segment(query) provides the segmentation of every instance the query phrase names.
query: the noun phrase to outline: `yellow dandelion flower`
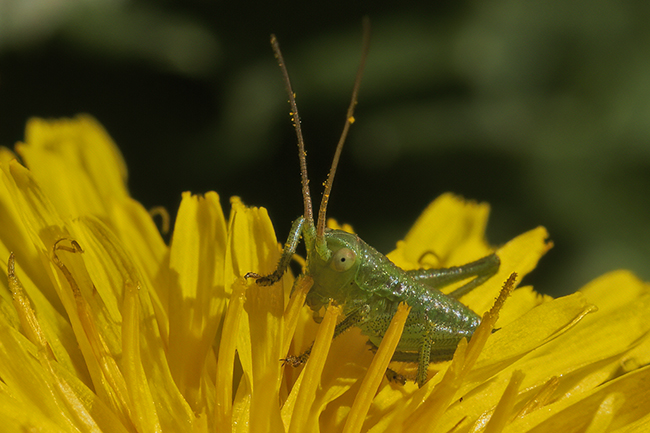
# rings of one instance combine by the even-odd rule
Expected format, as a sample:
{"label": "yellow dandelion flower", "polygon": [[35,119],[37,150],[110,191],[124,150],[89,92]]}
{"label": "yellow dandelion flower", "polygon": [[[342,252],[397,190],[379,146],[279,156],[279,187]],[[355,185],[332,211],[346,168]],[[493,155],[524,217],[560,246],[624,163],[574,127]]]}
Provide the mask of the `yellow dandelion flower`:
{"label": "yellow dandelion flower", "polygon": [[[30,120],[24,141],[15,147],[22,164],[8,149],[0,149],[0,255],[8,266],[0,291],[0,417],[3,431],[92,432],[318,432],[482,432],[641,432],[650,430],[650,289],[625,270],[607,274],[572,295],[556,299],[535,293],[531,287],[515,287],[510,274],[526,275],[549,248],[546,231],[541,227],[519,236],[497,250],[502,265],[497,275],[461,299],[484,318],[470,342],[461,341],[452,361],[430,365],[428,382],[421,388],[389,382],[384,376],[410,309],[401,305],[376,353],[365,344],[366,339],[356,328],[331,341],[341,309],[330,304],[318,326],[302,303],[311,285],[310,276],[294,280],[289,274],[272,287],[260,287],[241,277],[248,272],[271,273],[281,252],[266,210],[247,207],[234,197],[228,218],[224,216],[217,194],[183,195],[170,244],[165,244],[150,215],[126,190],[126,165],[108,135],[93,118],[81,116],[71,120]],[[389,258],[403,268],[461,265],[492,252],[483,238],[489,207],[445,194],[430,205]],[[307,365],[295,369],[278,361],[307,348],[315,342]]]}

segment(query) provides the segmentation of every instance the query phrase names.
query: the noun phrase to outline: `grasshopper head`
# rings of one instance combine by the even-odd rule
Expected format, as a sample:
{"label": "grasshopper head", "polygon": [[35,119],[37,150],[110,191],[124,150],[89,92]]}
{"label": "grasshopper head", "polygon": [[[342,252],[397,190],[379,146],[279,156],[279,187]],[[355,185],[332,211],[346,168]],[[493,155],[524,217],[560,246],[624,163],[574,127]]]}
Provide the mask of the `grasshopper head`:
{"label": "grasshopper head", "polygon": [[355,277],[358,271],[361,261],[359,257],[359,240],[358,236],[343,231],[326,229],[324,236],[324,240],[330,252],[329,258],[324,258],[314,249],[308,255],[308,273],[314,278],[314,285],[308,295],[306,302],[312,309],[316,310],[325,305],[332,300],[344,305],[351,294],[350,286],[355,285]]}

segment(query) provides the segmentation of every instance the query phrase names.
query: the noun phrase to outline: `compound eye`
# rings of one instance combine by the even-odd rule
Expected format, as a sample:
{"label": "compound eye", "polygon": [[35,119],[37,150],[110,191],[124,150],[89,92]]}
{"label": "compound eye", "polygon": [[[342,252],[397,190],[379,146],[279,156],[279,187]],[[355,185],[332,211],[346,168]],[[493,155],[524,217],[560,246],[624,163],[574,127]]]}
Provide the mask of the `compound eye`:
{"label": "compound eye", "polygon": [[343,272],[349,270],[354,264],[356,260],[356,253],[352,250],[348,248],[341,248],[333,254],[330,264],[332,269],[338,272]]}

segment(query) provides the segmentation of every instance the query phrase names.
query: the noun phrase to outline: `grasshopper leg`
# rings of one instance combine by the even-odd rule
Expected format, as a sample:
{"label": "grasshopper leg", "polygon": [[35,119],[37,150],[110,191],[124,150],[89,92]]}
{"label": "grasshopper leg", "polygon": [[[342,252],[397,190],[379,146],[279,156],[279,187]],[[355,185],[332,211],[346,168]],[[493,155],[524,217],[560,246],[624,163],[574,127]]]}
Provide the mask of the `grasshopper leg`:
{"label": "grasshopper leg", "polygon": [[403,375],[399,373],[398,373],[390,368],[387,368],[385,375],[388,381],[398,383],[402,385],[406,385],[407,378]]}
{"label": "grasshopper leg", "polygon": [[418,353],[418,367],[416,379],[419,389],[423,386],[427,379],[428,369],[431,354],[431,350],[433,343],[432,339],[428,332],[423,336],[420,349]]}
{"label": "grasshopper leg", "polygon": [[[365,319],[370,309],[368,305],[365,305],[360,308],[355,310],[344,318],[341,322],[336,325],[333,336],[334,339],[352,327],[357,325]],[[284,359],[280,360],[285,364],[289,364],[293,367],[297,367],[307,362],[313,348],[313,342],[309,348],[299,355],[297,356],[288,356]]]}
{"label": "grasshopper leg", "polygon": [[459,288],[451,292],[448,296],[458,299],[483,283],[497,273],[500,265],[500,258],[494,253],[473,262],[460,266],[436,269],[426,269],[410,270],[406,273],[416,280],[421,282],[435,289],[439,289],[449,285],[466,279],[473,276],[474,278]]}
{"label": "grasshopper leg", "polygon": [[[405,385],[406,381],[410,379],[390,368],[386,369],[385,376],[389,382],[401,383],[401,385]],[[370,341],[368,341],[367,344],[372,352],[376,353],[379,348]],[[400,353],[407,353],[410,355],[417,355],[417,353],[401,352],[396,352],[391,360],[392,361],[396,361],[395,356]],[[417,358],[411,359],[413,358],[409,357],[409,361],[404,362],[417,362]],[[415,380],[411,378],[410,380]]]}
{"label": "grasshopper leg", "polygon": [[[429,363],[436,363],[451,360],[453,357],[456,348],[451,348],[446,350],[436,349],[433,345],[429,357]],[[391,359],[392,362],[411,363],[419,363],[419,352],[396,351]]]}
{"label": "grasshopper leg", "polygon": [[304,217],[300,217],[293,222],[287,241],[284,246],[283,251],[276,268],[273,273],[263,276],[254,272],[249,272],[244,276],[246,279],[251,278],[255,278],[257,284],[263,286],[269,286],[275,283],[281,279],[289,265],[294,254],[301,236],[302,228],[304,224]]}

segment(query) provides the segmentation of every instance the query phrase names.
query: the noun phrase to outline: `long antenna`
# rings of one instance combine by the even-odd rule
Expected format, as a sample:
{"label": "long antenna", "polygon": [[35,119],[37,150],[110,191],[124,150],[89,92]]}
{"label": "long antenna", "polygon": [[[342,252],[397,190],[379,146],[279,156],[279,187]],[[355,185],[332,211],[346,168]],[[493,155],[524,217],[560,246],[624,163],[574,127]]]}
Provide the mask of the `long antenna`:
{"label": "long antenna", "polygon": [[[349,130],[350,126],[354,121],[353,115],[357,101],[357,97],[363,74],[369,49],[370,39],[370,21],[368,17],[364,17],[363,22],[363,33],[362,58],[356,76],[350,104],[347,111],[345,124],[337,146],[325,186],[318,214],[317,233],[317,239],[323,239],[326,220],[326,211],[331,191],[341,152]],[[303,180],[303,191],[305,189]]]}
{"label": "long antenna", "polygon": [[274,53],[282,72],[286,89],[288,93],[292,119],[296,133],[298,142],[301,176],[303,200],[304,204],[304,216],[309,226],[314,227],[314,223],[312,207],[312,203],[309,186],[309,180],[307,172],[306,155],[303,136],[301,130],[301,124],[295,97],[281,51],[276,37],[273,33],[271,36],[271,43]]}

